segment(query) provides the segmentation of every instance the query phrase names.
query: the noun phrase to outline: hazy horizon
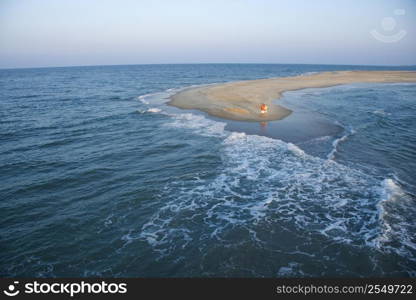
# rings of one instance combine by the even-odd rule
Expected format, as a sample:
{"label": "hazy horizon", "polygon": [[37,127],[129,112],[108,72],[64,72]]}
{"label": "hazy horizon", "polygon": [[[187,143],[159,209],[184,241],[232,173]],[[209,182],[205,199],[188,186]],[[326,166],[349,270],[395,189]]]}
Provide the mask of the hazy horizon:
{"label": "hazy horizon", "polygon": [[390,66],[403,66],[416,65],[416,17],[416,3],[409,0],[387,1],[333,1],[323,0],[312,2],[303,0],[270,2],[265,0],[259,1],[246,0],[222,2],[217,0],[209,2],[185,0],[175,1],[114,1],[46,0],[42,1],[26,0],[19,1],[3,0],[0,4],[0,68],[22,68],[116,65],[165,64],[236,63],[307,64]]}
{"label": "hazy horizon", "polygon": [[393,67],[391,68],[400,67],[415,67],[416,65],[411,64],[407,65],[396,65],[362,64],[320,64],[298,63],[286,63],[270,62],[272,63],[264,62],[259,63],[253,62],[254,63],[240,62],[230,62],[232,63],[224,62],[211,62],[207,63],[203,62],[191,62],[187,63],[151,63],[113,64],[98,64],[87,65],[89,64],[81,65],[71,65],[49,66],[35,66],[25,67],[27,66],[19,67],[0,67],[0,70],[26,69],[61,68],[70,68],[93,67],[101,67],[134,66],[148,66],[155,65],[153,66],[162,65],[228,65],[278,65],[298,65],[335,66],[352,66],[385,67]]}

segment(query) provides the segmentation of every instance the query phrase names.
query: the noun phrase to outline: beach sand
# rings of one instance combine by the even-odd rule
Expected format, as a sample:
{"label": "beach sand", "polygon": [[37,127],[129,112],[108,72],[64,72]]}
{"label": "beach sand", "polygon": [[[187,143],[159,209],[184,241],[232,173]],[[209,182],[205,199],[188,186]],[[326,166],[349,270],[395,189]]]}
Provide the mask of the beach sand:
{"label": "beach sand", "polygon": [[[168,104],[184,109],[197,109],[217,117],[233,120],[242,121],[269,121],[282,119],[289,115],[291,111],[281,106],[274,104],[272,101],[281,97],[283,92],[303,89],[308,88],[318,88],[355,83],[390,83],[401,82],[416,83],[416,72],[406,71],[336,71],[334,72],[325,72],[308,75],[303,75],[292,77],[285,77],[233,82],[186,89],[172,96]],[[267,114],[260,114],[260,106],[263,102],[269,106]]]}

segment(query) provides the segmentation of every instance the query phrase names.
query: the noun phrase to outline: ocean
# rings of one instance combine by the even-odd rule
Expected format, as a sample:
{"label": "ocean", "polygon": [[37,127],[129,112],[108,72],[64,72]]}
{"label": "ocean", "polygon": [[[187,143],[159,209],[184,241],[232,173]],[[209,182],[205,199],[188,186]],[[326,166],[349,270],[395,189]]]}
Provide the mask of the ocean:
{"label": "ocean", "polygon": [[170,96],[185,87],[230,81],[298,75],[324,71],[402,69],[416,71],[416,67],[399,68],[358,66],[245,64],[188,64],[78,67],[0,70],[0,276],[73,277],[378,277],[416,277],[416,85],[403,83],[387,84],[356,84],[288,92],[277,102],[294,112],[284,120],[264,123],[231,121],[219,119],[194,110],[181,110],[166,104]]}

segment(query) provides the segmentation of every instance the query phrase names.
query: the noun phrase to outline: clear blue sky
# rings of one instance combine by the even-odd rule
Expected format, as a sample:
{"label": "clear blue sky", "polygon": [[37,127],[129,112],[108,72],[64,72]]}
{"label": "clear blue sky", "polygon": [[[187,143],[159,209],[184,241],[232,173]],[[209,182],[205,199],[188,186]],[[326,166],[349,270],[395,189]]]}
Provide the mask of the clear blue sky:
{"label": "clear blue sky", "polygon": [[[416,64],[416,0],[288,0],[284,1],[272,0],[177,0],[0,0],[0,68],[52,66],[123,64],[240,62],[245,63],[292,63],[393,65]],[[382,35],[392,36],[402,30],[406,30],[406,35],[395,43],[385,43],[374,38],[370,32],[375,29]],[[395,14],[396,9],[404,9],[405,14]]]}

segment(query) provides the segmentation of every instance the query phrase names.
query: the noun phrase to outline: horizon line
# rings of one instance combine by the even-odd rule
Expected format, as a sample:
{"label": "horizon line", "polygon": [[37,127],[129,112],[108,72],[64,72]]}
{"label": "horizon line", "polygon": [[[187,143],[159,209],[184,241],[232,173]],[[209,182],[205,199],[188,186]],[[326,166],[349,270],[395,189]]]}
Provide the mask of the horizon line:
{"label": "horizon line", "polygon": [[392,65],[366,64],[347,64],[313,63],[288,63],[266,62],[229,62],[231,63],[223,62],[208,62],[210,63],[202,62],[192,62],[190,63],[142,63],[124,64],[120,64],[84,65],[76,65],[54,66],[48,66],[26,67],[0,67],[0,70],[6,70],[29,69],[68,68],[98,67],[123,66],[137,66],[144,65],[142,66],[159,65],[223,65],[227,64],[232,65],[242,64],[249,65],[311,65],[334,66],[357,66],[380,67],[415,67],[416,64]]}

